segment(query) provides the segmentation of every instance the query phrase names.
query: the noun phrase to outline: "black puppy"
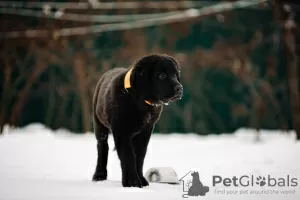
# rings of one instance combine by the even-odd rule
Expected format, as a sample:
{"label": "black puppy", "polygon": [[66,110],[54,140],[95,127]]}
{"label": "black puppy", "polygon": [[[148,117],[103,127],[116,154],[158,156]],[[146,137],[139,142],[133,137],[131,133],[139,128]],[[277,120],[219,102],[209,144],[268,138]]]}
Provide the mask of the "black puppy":
{"label": "black puppy", "polygon": [[101,77],[96,87],[93,102],[93,117],[94,129],[97,141],[98,158],[96,170],[93,179],[95,181],[106,180],[107,176],[108,142],[107,142],[109,130],[113,134],[116,150],[121,163],[122,175],[122,183],[123,187],[140,187],[147,186],[148,182],[143,175],[143,166],[149,140],[155,125],[160,116],[162,109],[162,104],[172,102],[181,98],[183,93],[183,88],[180,82],[178,63],[173,57],[166,55],[159,55],[155,54],[142,57],[129,69],[123,68],[116,68],[108,71]]}

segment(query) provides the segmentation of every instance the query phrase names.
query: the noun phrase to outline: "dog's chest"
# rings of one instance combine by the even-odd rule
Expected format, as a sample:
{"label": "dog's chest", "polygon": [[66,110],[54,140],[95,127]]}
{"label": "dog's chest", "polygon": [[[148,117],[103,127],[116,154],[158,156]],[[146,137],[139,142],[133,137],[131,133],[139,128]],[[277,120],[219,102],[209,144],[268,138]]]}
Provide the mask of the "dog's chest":
{"label": "dog's chest", "polygon": [[141,116],[142,124],[155,124],[157,121],[159,117],[159,112],[155,110],[150,110],[152,111],[143,113],[142,118]]}
{"label": "dog's chest", "polygon": [[142,117],[142,124],[149,124],[151,122],[152,116],[150,112],[145,113]]}

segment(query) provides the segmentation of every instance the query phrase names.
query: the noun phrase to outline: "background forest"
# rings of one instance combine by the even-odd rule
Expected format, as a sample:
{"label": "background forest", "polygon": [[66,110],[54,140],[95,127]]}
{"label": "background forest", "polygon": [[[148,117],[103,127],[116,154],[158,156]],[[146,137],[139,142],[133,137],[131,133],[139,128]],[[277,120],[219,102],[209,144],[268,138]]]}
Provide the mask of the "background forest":
{"label": "background forest", "polygon": [[[184,95],[182,100],[165,107],[161,118],[156,127],[156,132],[165,133],[175,132],[204,134],[217,133],[230,133],[241,127],[247,127],[259,129],[279,129],[286,130],[294,128],[293,122],[299,121],[291,108],[294,106],[290,89],[289,77],[296,74],[289,73],[289,61],[292,57],[287,57],[285,36],[280,21],[290,15],[285,14],[279,15],[285,11],[273,9],[282,1],[264,2],[245,8],[232,8],[226,11],[218,10],[212,8],[199,17],[192,17],[164,24],[136,28],[128,26],[122,30],[114,30],[93,33],[95,24],[114,24],[122,29],[122,24],[108,21],[96,22],[92,20],[67,20],[67,13],[92,16],[101,15],[132,15],[162,13],[186,10],[190,7],[180,1],[169,3],[160,0],[150,6],[144,1],[136,1],[138,6],[131,9],[122,6],[123,0],[113,1],[100,1],[104,3],[112,3],[111,7],[93,8],[93,1],[81,1],[88,9],[76,9],[66,6],[55,7],[50,4],[34,4],[34,11],[42,16],[30,16],[28,8],[6,8],[0,7],[1,34],[0,67],[0,128],[5,125],[24,126],[33,122],[40,122],[53,129],[65,128],[78,133],[92,131],[91,102],[95,86],[100,76],[109,69],[116,67],[129,67],[133,61],[146,54],[153,53],[166,53],[172,55],[180,62],[184,89]],[[5,33],[13,31],[23,31],[28,29],[49,30],[45,36],[27,37],[23,35],[7,38]],[[85,32],[68,36],[56,34],[59,28],[87,27]],[[208,8],[224,1],[193,1],[199,5],[197,9]],[[132,26],[141,22],[123,19],[126,22],[130,22]],[[292,13],[300,12],[296,4]]]}

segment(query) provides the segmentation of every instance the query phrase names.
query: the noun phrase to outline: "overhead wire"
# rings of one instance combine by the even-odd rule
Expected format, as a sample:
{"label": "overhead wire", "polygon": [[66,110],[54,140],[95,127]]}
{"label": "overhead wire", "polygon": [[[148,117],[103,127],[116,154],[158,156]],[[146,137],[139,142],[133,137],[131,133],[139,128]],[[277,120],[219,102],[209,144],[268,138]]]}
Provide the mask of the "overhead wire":
{"label": "overhead wire", "polygon": [[65,36],[80,35],[103,32],[123,30],[146,27],[184,21],[188,19],[194,18],[211,14],[223,12],[235,9],[245,8],[258,5],[259,4],[267,2],[269,0],[240,0],[235,2],[224,2],[218,3],[213,5],[198,9],[189,9],[176,14],[158,18],[152,18],[126,22],[120,23],[109,24],[95,25],[82,27],[68,28],[64,28],[56,30],[48,31],[50,30],[32,30],[20,31],[4,32],[0,32],[0,39],[10,38],[27,37],[50,37],[48,36],[56,37]]}
{"label": "overhead wire", "polygon": [[28,9],[24,9],[4,8],[0,8],[0,13],[5,14],[15,15],[19,15],[33,17],[38,17],[51,19],[64,20],[75,21],[86,22],[103,23],[107,23],[120,22],[137,20],[153,18],[158,18],[177,14],[181,12],[182,11],[174,11],[162,13],[144,14],[139,14],[117,15],[94,15],[84,14],[66,13],[62,10],[59,10],[55,12],[50,11],[46,13],[41,10],[40,11]]}
{"label": "overhead wire", "polygon": [[209,1],[166,1],[160,2],[156,1],[138,2],[96,2],[92,3],[84,2],[77,2],[79,3],[73,2],[29,2],[7,1],[0,1],[0,7],[26,8],[42,8],[46,5],[54,8],[61,9],[59,8],[68,9],[97,9],[126,9],[149,8],[155,9],[168,8],[189,8],[200,7],[210,5],[215,2]]}

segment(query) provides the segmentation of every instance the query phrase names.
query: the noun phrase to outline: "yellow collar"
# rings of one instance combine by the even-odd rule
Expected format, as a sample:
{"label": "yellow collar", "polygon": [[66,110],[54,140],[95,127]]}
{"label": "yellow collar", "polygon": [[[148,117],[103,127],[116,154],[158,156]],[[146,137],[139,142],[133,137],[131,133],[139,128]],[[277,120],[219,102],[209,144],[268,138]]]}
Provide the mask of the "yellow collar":
{"label": "yellow collar", "polygon": [[[129,91],[127,89],[131,87],[130,78],[132,73],[133,67],[131,67],[131,68],[126,74],[124,80],[124,87],[127,92]],[[150,101],[144,100],[145,103],[149,105],[153,105],[152,104]]]}
{"label": "yellow collar", "polygon": [[145,103],[149,105],[152,105],[152,103],[146,100],[144,100]]}
{"label": "yellow collar", "polygon": [[126,74],[124,80],[124,87],[128,93],[127,88],[129,88],[131,87],[130,79],[132,72],[133,68],[131,66],[131,68]]}

